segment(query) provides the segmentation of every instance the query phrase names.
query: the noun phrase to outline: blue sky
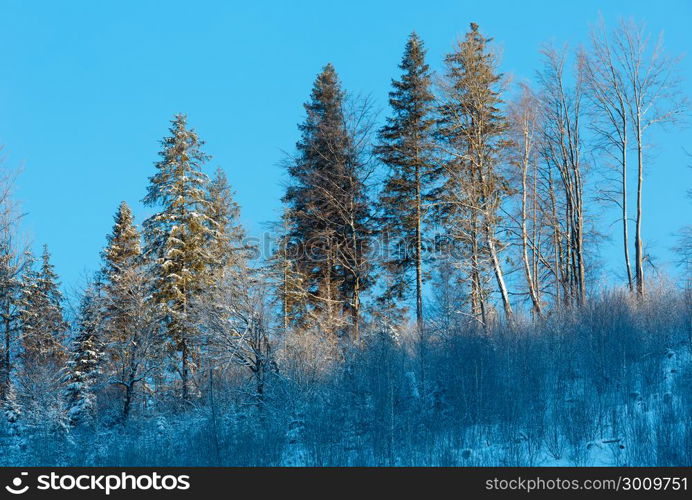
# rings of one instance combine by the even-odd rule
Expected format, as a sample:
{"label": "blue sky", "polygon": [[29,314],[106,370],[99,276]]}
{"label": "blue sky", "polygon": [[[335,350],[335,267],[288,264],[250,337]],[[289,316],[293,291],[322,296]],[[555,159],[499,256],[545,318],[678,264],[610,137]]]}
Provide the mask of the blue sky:
{"label": "blue sky", "polygon": [[[352,1],[348,2],[120,1],[40,1],[0,0],[0,144],[4,144],[5,167],[23,167],[16,194],[27,213],[25,227],[36,247],[47,242],[66,287],[78,286],[84,273],[95,269],[118,202],[125,200],[134,207],[139,223],[149,212],[140,205],[163,136],[174,113],[185,112],[206,143],[206,151],[213,156],[208,172],[222,165],[236,191],[244,223],[254,235],[279,214],[283,174],[280,164],[284,151],[291,151],[298,136],[297,127],[314,77],[325,63],[332,61],[349,92],[369,94],[385,114],[390,79],[398,74],[397,68],[408,32],[415,29],[427,44],[430,65],[437,70],[444,55],[473,20],[503,49],[502,70],[518,79],[531,79],[540,65],[539,47],[547,41],[577,45],[585,41],[590,26],[601,12],[611,26],[621,16],[645,19],[652,31],[664,30],[668,50],[680,54],[691,47],[692,2],[686,0],[577,2],[533,1]],[[692,170],[681,146],[692,152],[692,131],[675,129],[655,136],[657,147],[646,174],[644,235],[651,251],[665,268],[671,260],[675,231],[690,221],[690,203],[684,193],[692,184]],[[608,265],[619,265],[619,241],[616,236],[602,248]],[[681,65],[687,94],[692,96],[692,57],[686,57]],[[603,214],[603,230],[618,235],[618,226],[608,226],[614,216]]]}

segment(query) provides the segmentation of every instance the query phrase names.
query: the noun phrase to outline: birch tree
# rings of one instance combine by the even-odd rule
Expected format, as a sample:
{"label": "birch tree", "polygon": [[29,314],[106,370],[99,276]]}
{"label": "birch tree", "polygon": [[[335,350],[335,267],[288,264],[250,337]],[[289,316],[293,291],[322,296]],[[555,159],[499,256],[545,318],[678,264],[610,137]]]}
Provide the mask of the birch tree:
{"label": "birch tree", "polygon": [[635,220],[635,281],[638,294],[642,295],[645,289],[643,265],[644,258],[642,230],[645,151],[649,145],[649,131],[653,126],[672,123],[681,120],[688,105],[687,100],[680,90],[680,81],[678,71],[679,58],[669,56],[665,53],[662,33],[653,43],[644,25],[631,21],[621,21],[619,27],[613,32],[613,40],[622,77],[627,111],[633,129],[637,160],[637,182]]}

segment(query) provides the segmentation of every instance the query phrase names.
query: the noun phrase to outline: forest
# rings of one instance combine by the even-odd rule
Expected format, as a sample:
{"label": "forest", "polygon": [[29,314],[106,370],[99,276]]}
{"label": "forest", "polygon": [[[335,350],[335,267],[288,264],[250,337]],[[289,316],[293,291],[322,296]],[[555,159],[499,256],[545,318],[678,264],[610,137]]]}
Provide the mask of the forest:
{"label": "forest", "polygon": [[[643,233],[645,172],[655,166],[651,136],[687,123],[689,108],[678,66],[679,59],[639,22],[623,20],[613,27],[595,24],[584,48],[545,45],[533,81],[516,81],[502,73],[496,43],[473,22],[433,72],[422,38],[414,32],[402,42],[403,54],[384,109],[379,112],[373,98],[354,95],[343,88],[335,66],[326,63],[308,90],[296,148],[286,154],[282,217],[270,224],[268,242],[251,237],[240,222],[240,206],[224,169],[209,172],[210,153],[184,113],[173,116],[152,167],[142,201],[153,213],[138,225],[129,200],[114,208],[113,228],[105,228],[101,264],[76,297],[67,297],[46,245],[36,256],[21,227],[24,214],[14,192],[16,173],[4,164],[0,175],[0,466],[689,466],[692,462],[692,226],[681,227],[675,243],[679,276],[666,276],[654,270]],[[604,276],[599,247],[612,232],[622,239],[617,276]],[[597,218],[605,206],[619,214],[615,226]]]}

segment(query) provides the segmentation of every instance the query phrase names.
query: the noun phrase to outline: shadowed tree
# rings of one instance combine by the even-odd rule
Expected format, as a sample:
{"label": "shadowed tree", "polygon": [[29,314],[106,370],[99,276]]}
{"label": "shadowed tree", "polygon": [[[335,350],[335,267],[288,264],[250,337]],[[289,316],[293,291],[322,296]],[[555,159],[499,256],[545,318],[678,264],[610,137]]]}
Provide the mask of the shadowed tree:
{"label": "shadowed tree", "polygon": [[353,341],[358,343],[362,292],[370,285],[368,253],[370,231],[368,225],[369,209],[364,182],[363,164],[359,155],[360,141],[349,125],[349,115],[344,108],[344,96],[333,65],[327,64],[314,83],[310,101],[305,106],[307,116],[305,122],[299,126],[301,138],[297,145],[297,155],[288,169],[290,181],[284,200],[291,214],[292,222],[288,239],[289,252],[294,256],[295,270],[304,277],[308,295],[308,312],[328,335],[343,332],[346,327]]}
{"label": "shadowed tree", "polygon": [[401,79],[392,81],[393,90],[388,94],[392,114],[379,134],[379,143],[375,151],[388,170],[378,204],[381,218],[381,230],[393,254],[386,257],[383,266],[392,276],[387,293],[395,298],[403,298],[410,291],[411,285],[410,275],[413,271],[416,308],[416,318],[419,329],[423,328],[423,231],[429,219],[429,206],[433,187],[438,176],[433,164],[434,97],[431,90],[431,73],[426,63],[423,43],[416,33],[412,33],[409,37],[401,63],[399,67],[402,71]]}

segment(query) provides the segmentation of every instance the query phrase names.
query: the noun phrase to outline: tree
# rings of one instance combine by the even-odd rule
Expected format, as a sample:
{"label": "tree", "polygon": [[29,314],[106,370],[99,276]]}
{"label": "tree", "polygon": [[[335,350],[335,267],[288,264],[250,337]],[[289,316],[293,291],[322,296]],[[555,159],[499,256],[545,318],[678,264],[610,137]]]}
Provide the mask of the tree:
{"label": "tree", "polygon": [[27,254],[27,268],[23,277],[21,294],[20,317],[21,325],[22,357],[25,363],[34,364],[53,363],[58,366],[65,360],[64,339],[68,326],[63,316],[62,303],[62,295],[59,289],[58,278],[50,261],[50,253],[44,244],[40,270],[33,269],[33,258]]}
{"label": "tree", "polygon": [[18,309],[21,285],[20,276],[22,265],[15,252],[9,235],[2,235],[0,243],[0,318],[2,330],[2,355],[0,359],[0,399],[4,398],[5,390],[10,381],[13,359],[12,348],[19,330],[19,309]]}
{"label": "tree", "polygon": [[328,334],[336,333],[348,326],[351,338],[355,343],[359,343],[359,328],[362,292],[370,286],[370,265],[367,256],[370,234],[368,201],[364,181],[367,173],[361,158],[363,143],[359,138],[359,130],[369,129],[363,118],[367,115],[367,105],[352,114],[346,113],[343,93],[333,65],[328,64],[316,78],[310,100],[305,106],[307,114],[305,122],[300,125],[301,138],[297,145],[298,152],[288,171],[291,180],[284,199],[291,214],[292,222],[289,238],[290,253],[296,256],[294,262],[297,272],[304,276],[308,294],[308,312],[314,320],[322,323],[323,330]]}
{"label": "tree", "polygon": [[597,29],[592,30],[590,38],[591,44],[590,51],[580,55],[586,95],[591,103],[592,118],[590,125],[598,140],[598,145],[615,164],[620,173],[619,190],[615,193],[606,192],[606,196],[619,206],[621,212],[624,258],[628,287],[632,292],[634,288],[629,249],[629,226],[630,218],[628,208],[628,169],[627,165],[630,131],[628,103],[626,83],[616,46],[611,45],[608,34],[602,21]]}
{"label": "tree", "polygon": [[194,130],[187,128],[186,117],[179,114],[173,119],[169,136],[162,140],[161,160],[155,164],[157,173],[150,178],[150,183],[144,203],[149,206],[160,206],[161,211],[144,221],[145,241],[145,255],[150,261],[153,278],[153,301],[159,308],[164,320],[168,339],[174,351],[180,353],[180,364],[181,394],[184,402],[190,399],[190,378],[195,368],[196,348],[195,339],[199,333],[193,306],[195,299],[211,281],[210,269],[214,258],[209,246],[209,241],[212,237],[212,222],[208,216],[209,204],[207,197],[208,178],[202,171],[202,167],[209,157],[200,150],[203,144]]}
{"label": "tree", "polygon": [[145,383],[146,379],[157,366],[161,354],[158,348],[159,337],[156,322],[157,317],[152,310],[152,305],[147,299],[149,288],[148,278],[145,274],[147,269],[141,255],[140,235],[135,226],[131,210],[126,203],[122,201],[114,218],[115,222],[111,233],[107,238],[107,245],[102,254],[103,262],[101,296],[103,319],[101,323],[101,334],[105,352],[104,367],[110,384],[122,389],[121,398],[121,422],[127,420],[137,393],[137,388]]}
{"label": "tree", "polygon": [[99,337],[103,316],[101,308],[100,285],[96,283],[88,286],[83,295],[80,303],[77,330],[77,334],[72,344],[71,356],[67,364],[66,375],[64,379],[69,421],[72,426],[93,424],[96,411],[96,400],[95,387],[100,371],[100,363],[102,356],[102,346]]}
{"label": "tree", "polygon": [[2,403],[2,408],[4,415],[5,425],[9,436],[17,437],[21,435],[22,431],[22,411],[14,384],[10,382]]}
{"label": "tree", "polygon": [[635,278],[637,291],[640,296],[644,293],[642,222],[642,211],[644,152],[647,146],[647,132],[653,125],[678,122],[687,108],[687,101],[680,91],[680,84],[677,68],[679,59],[667,56],[664,51],[662,34],[652,46],[643,24],[621,21],[620,25],[613,35],[620,72],[619,78],[623,81],[627,112],[633,127],[637,154],[637,184],[635,230]]}
{"label": "tree", "polygon": [[399,66],[403,73],[399,81],[393,79],[389,99],[392,115],[379,133],[379,143],[376,150],[381,162],[389,168],[379,200],[383,226],[381,230],[395,253],[384,261],[384,266],[393,277],[387,293],[396,298],[403,298],[410,288],[409,274],[413,269],[415,280],[416,319],[420,331],[423,326],[423,228],[429,220],[429,207],[438,172],[434,167],[433,160],[434,146],[432,132],[435,121],[432,114],[434,110],[434,97],[431,90],[431,73],[425,61],[425,52],[422,41],[414,31],[409,37],[402,60]]}
{"label": "tree", "polygon": [[63,317],[62,300],[58,279],[50,260],[48,249],[44,246],[40,267],[36,270],[31,254],[26,255],[26,266],[23,277],[20,304],[20,364],[17,371],[17,380],[20,403],[28,424],[46,426],[53,432],[66,430],[67,418],[65,404],[63,397],[63,379],[62,375],[66,360],[65,337],[69,326]]}
{"label": "tree", "polygon": [[[684,286],[688,289],[692,289],[692,224],[689,224],[680,229],[677,245],[673,249],[678,255],[677,264],[683,271],[684,281]],[[688,189],[686,196],[692,200],[692,189]],[[692,154],[688,153],[688,156],[692,157]]]}
{"label": "tree", "polygon": [[512,310],[499,255],[503,247],[495,233],[500,221],[499,208],[509,189],[499,169],[500,159],[499,154],[503,147],[506,125],[505,118],[499,108],[501,104],[502,78],[496,71],[496,57],[488,48],[489,39],[480,33],[477,24],[471,23],[470,30],[452,53],[445,58],[446,72],[442,85],[442,97],[438,109],[439,117],[437,134],[442,153],[446,157],[442,164],[445,181],[440,193],[442,221],[455,243],[463,245],[470,261],[472,312],[484,325],[488,325],[487,296],[483,276],[489,274],[494,276],[507,319],[512,317]]}
{"label": "tree", "polygon": [[266,382],[269,375],[278,370],[272,352],[271,334],[268,308],[266,279],[262,271],[245,268],[237,268],[232,272],[224,273],[224,280],[216,290],[213,300],[205,304],[210,337],[209,342],[210,354],[216,366],[222,368],[232,364],[247,368],[255,383],[255,401],[261,409],[264,403]]}
{"label": "tree", "polygon": [[240,208],[233,198],[233,193],[225,173],[222,169],[218,168],[208,187],[207,202],[207,215],[212,224],[212,230],[209,235],[213,266],[218,270],[226,269],[230,265],[235,266],[244,265],[251,249],[245,242],[245,231],[239,221],[240,213]]}
{"label": "tree", "polygon": [[541,174],[539,170],[539,161],[541,121],[539,100],[529,86],[523,84],[516,100],[510,104],[508,112],[508,156],[510,164],[518,170],[517,182],[520,187],[517,191],[519,198],[518,230],[523,268],[528,293],[534,314],[541,316],[543,306],[541,296],[542,277],[539,270],[545,258],[543,251],[543,236],[546,219],[543,215],[543,201],[539,186]]}
{"label": "tree", "polygon": [[554,234],[555,263],[553,273],[555,277],[556,287],[561,287],[562,293],[557,289],[555,295],[557,301],[561,295],[565,304],[583,303],[586,295],[584,229],[585,212],[584,195],[584,167],[581,138],[583,111],[582,105],[583,91],[583,65],[578,65],[574,87],[568,88],[565,75],[566,53],[547,46],[543,51],[545,64],[543,71],[539,73],[540,93],[540,105],[543,125],[541,133],[542,156],[547,165],[549,188]]}
{"label": "tree", "polygon": [[273,227],[278,234],[277,241],[277,246],[269,262],[269,277],[274,283],[276,299],[281,308],[283,332],[287,333],[291,327],[303,324],[306,320],[306,311],[308,300],[308,291],[305,277],[297,267],[298,260],[296,255],[290,254],[291,250],[297,250],[297,245],[292,245],[290,239],[294,228],[290,210],[285,208],[280,222]]}
{"label": "tree", "polygon": [[21,277],[24,267],[23,253],[17,244],[17,225],[21,217],[12,198],[13,176],[8,174],[0,177],[0,327],[2,331],[2,345],[0,349],[0,401],[5,397],[7,387],[9,387],[14,358],[13,351],[19,331],[19,305],[21,286]]}
{"label": "tree", "polygon": [[225,173],[219,167],[209,185],[207,196],[208,202],[207,214],[211,223],[211,230],[209,234],[209,251],[212,256],[211,281],[204,292],[199,295],[196,299],[200,307],[205,308],[214,303],[217,288],[224,286],[228,279],[233,280],[247,268],[253,247],[245,242],[245,231],[239,220],[240,208],[233,198],[233,194]]}

